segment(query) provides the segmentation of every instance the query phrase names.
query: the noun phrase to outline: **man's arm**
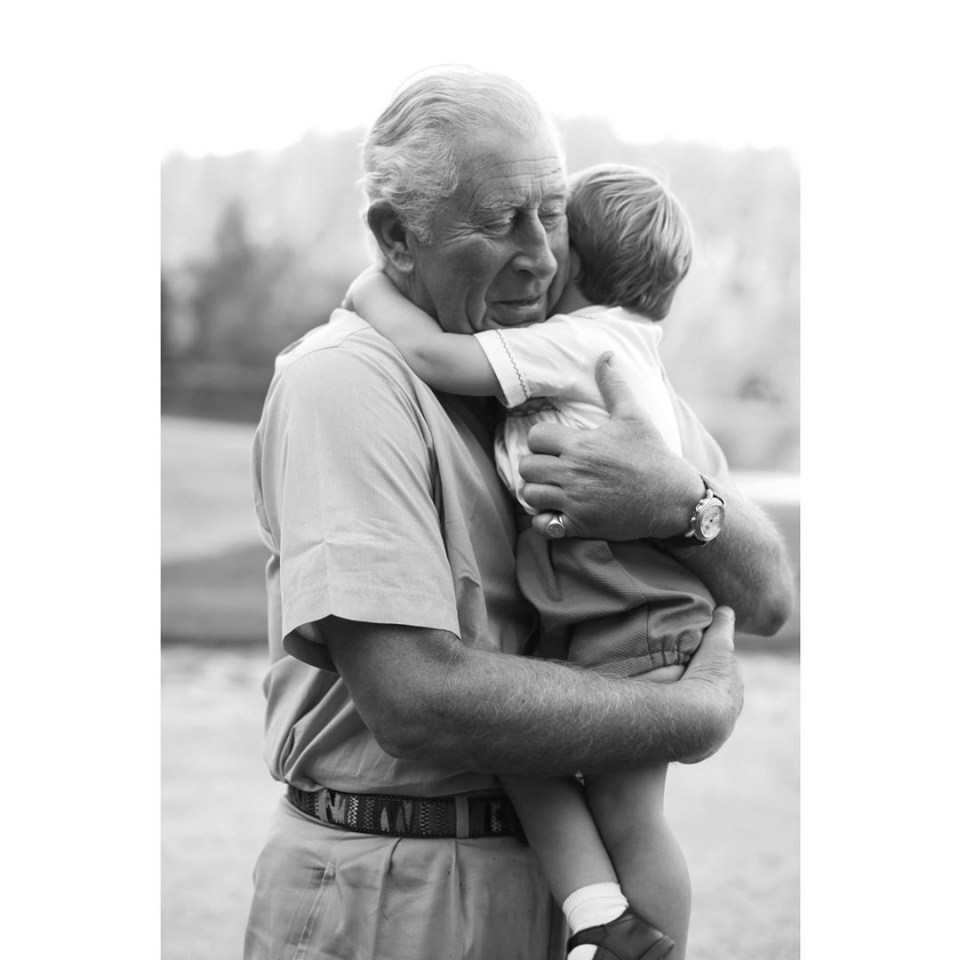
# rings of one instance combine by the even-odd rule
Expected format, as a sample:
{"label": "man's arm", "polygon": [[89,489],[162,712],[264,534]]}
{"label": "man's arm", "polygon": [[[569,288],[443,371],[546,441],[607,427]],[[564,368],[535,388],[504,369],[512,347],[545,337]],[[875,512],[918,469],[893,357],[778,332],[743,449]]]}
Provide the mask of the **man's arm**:
{"label": "man's arm", "polygon": [[[473,650],[456,638],[458,622],[452,573],[438,520],[430,460],[402,375],[388,376],[359,349],[330,348],[308,354],[291,363],[272,388],[263,434],[259,488],[265,525],[274,532],[281,550],[282,630],[287,651],[311,664],[340,671],[364,719],[388,753],[427,758],[456,768],[557,773],[674,759],[695,760],[718,748],[730,732],[740,707],[740,683],[729,640],[704,644],[686,682],[665,686],[638,680],[612,681],[566,666]],[[318,624],[321,639],[296,629],[305,624]]]}
{"label": "man's arm", "polygon": [[[580,431],[554,424],[538,424],[531,430],[528,443],[533,454],[521,462],[525,499],[537,510],[563,512],[569,535],[617,541],[650,538],[666,539],[685,533],[692,508],[703,495],[703,484],[697,468],[671,451],[647,416],[634,405],[615,359],[607,354],[598,365],[598,381],[611,413],[611,421],[594,430]],[[734,489],[710,477],[727,506],[724,530],[717,540],[699,547],[663,545],[702,580],[719,603],[734,607],[742,630],[771,636],[788,618],[793,604],[793,579],[783,539],[767,516]],[[535,518],[534,527],[542,533],[546,517]]]}
{"label": "man's arm", "polygon": [[364,721],[387,754],[477,771],[545,776],[603,772],[668,761],[692,762],[712,754],[729,737],[742,705],[742,683],[733,652],[733,611],[721,607],[681,680],[671,684],[608,678],[564,664],[470,649],[449,633],[418,628],[364,623],[328,617],[320,625],[330,656],[347,685]]}
{"label": "man's arm", "polygon": [[[700,547],[665,543],[666,549],[706,584],[718,602],[732,605],[738,612],[741,630],[770,637],[786,623],[794,603],[794,582],[783,537],[763,511],[731,487],[718,484],[711,478],[716,487],[715,492],[725,500],[725,518],[722,536]],[[699,491],[690,503],[702,497],[703,485],[699,482]]]}

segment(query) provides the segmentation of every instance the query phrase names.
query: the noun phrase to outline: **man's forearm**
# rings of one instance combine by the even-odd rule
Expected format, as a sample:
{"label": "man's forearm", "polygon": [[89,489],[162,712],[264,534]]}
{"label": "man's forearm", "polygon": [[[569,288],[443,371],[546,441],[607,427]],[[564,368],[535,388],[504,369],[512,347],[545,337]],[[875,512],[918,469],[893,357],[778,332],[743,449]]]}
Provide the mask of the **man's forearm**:
{"label": "man's forearm", "polygon": [[557,663],[467,649],[451,634],[400,627],[325,621],[323,628],[331,654],[351,692],[361,715],[384,749],[392,755],[466,769],[504,774],[568,775],[578,771],[597,773],[677,760],[691,761],[713,753],[731,732],[740,707],[740,683],[731,647],[718,652],[716,638],[710,638],[703,668],[695,664],[682,681],[672,684],[612,679]]}
{"label": "man's forearm", "polygon": [[723,531],[715,541],[699,546],[676,546],[673,541],[660,541],[670,553],[699,577],[709,589],[718,603],[729,605],[736,610],[739,629],[768,636],[779,630],[789,617],[794,601],[794,583],[784,540],[770,519],[756,506],[730,487],[722,488],[718,485],[716,491],[726,502],[726,515]]}
{"label": "man's forearm", "polygon": [[[607,679],[563,664],[501,656],[464,650],[455,681],[448,684],[441,695],[422,699],[431,709],[419,726],[410,722],[403,753],[414,753],[421,759],[501,774],[562,775],[578,772],[598,773],[698,756],[708,750],[713,736],[693,690],[667,691],[662,684]],[[469,696],[470,709],[464,713],[463,703]]]}

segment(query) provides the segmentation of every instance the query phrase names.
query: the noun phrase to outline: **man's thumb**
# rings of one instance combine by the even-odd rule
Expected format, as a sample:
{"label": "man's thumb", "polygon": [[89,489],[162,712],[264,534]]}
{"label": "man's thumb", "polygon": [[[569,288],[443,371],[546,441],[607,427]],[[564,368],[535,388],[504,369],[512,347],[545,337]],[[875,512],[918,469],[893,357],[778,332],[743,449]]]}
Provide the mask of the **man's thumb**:
{"label": "man's thumb", "polygon": [[708,629],[713,638],[732,648],[734,643],[735,615],[734,611],[730,606],[721,606],[715,607],[712,624]]}
{"label": "man's thumb", "polygon": [[633,397],[621,364],[617,362],[615,355],[611,352],[606,352],[599,358],[596,369],[597,384],[609,413],[612,419],[643,419],[643,413]]}

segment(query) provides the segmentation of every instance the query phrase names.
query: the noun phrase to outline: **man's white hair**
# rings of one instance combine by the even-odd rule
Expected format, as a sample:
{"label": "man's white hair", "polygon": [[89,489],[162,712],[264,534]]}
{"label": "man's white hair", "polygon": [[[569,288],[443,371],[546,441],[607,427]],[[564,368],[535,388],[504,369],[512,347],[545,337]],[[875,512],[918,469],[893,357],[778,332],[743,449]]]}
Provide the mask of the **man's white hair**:
{"label": "man's white hair", "polygon": [[433,243],[432,216],[440,202],[453,194],[458,184],[457,140],[470,132],[492,128],[523,138],[545,129],[555,141],[559,158],[563,161],[561,139],[555,125],[528,91],[508,76],[480,71],[466,66],[441,66],[416,74],[400,88],[367,135],[363,150],[363,185],[368,202],[384,199],[393,207],[405,228],[424,243]]}

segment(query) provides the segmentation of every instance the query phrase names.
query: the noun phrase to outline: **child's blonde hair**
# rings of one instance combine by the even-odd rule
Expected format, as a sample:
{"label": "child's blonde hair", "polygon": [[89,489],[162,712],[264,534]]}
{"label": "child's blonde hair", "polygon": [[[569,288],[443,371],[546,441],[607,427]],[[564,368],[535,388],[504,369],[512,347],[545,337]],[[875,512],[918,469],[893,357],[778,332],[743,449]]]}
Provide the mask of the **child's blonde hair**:
{"label": "child's blonde hair", "polygon": [[639,167],[615,164],[601,164],[574,174],[570,179],[571,193],[567,208],[570,242],[581,259],[582,267],[577,283],[582,295],[599,304],[626,307],[654,320],[662,320],[668,313],[676,289],[688,272],[692,257],[692,232],[688,218],[680,203],[655,175]]}

